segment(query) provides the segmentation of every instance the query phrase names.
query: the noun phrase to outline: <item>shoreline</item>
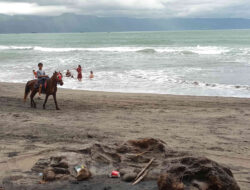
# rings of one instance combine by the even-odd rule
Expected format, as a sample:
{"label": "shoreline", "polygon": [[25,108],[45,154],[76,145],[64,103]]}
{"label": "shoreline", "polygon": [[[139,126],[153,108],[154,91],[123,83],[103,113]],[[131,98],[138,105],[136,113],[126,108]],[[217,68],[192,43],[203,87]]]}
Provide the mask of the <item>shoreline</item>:
{"label": "shoreline", "polygon": [[39,158],[57,154],[66,149],[81,149],[85,143],[120,143],[132,139],[150,137],[164,140],[168,146],[178,151],[191,152],[199,156],[205,156],[229,167],[234,174],[236,180],[243,190],[249,190],[250,154],[249,140],[250,136],[249,126],[250,118],[250,103],[249,98],[174,95],[135,93],[125,93],[90,91],[63,89],[58,89],[58,105],[62,109],[56,112],[52,96],[48,101],[46,110],[42,109],[43,100],[37,100],[37,109],[30,108],[29,100],[23,104],[24,83],[0,83],[0,139],[1,144],[0,161],[0,187],[2,180],[8,176],[21,175],[28,171]]}
{"label": "shoreline", "polygon": [[[94,90],[76,89],[71,88],[67,88],[61,87],[58,84],[58,89],[65,90],[81,91],[84,92],[102,93],[109,93],[120,94],[143,95],[148,95],[171,96],[180,96],[187,97],[208,98],[227,98],[244,99],[250,99],[250,97],[246,97],[230,96],[215,96],[217,95],[211,96],[204,95],[202,96],[198,95],[194,95],[176,94],[161,93],[143,92],[128,92],[112,91]],[[25,82],[0,82],[0,84],[9,84],[24,85],[27,83]]]}

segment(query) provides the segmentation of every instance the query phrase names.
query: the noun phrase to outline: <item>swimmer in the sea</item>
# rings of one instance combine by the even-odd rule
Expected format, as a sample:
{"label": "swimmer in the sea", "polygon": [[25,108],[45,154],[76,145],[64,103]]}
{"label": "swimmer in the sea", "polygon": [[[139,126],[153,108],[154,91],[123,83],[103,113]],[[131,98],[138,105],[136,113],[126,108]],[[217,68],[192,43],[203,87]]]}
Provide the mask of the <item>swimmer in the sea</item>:
{"label": "swimmer in the sea", "polygon": [[89,78],[91,79],[95,78],[94,77],[93,71],[90,71],[90,75]]}
{"label": "swimmer in the sea", "polygon": [[67,77],[72,77],[72,75],[70,71],[68,70],[67,69],[66,76]]}

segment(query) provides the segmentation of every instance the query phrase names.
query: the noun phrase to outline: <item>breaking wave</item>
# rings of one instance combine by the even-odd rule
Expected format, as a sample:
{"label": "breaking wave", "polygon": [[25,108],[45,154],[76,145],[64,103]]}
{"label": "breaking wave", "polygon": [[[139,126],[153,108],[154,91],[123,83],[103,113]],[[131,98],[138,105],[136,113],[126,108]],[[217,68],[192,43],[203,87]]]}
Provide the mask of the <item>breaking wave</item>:
{"label": "breaking wave", "polygon": [[0,46],[0,50],[31,50],[34,48],[31,46]]}
{"label": "breaking wave", "polygon": [[0,46],[0,50],[31,50],[45,52],[67,52],[76,51],[97,52],[117,52],[124,53],[128,52],[147,53],[159,53],[180,54],[190,54],[211,55],[215,55],[224,54],[232,52],[242,54],[246,54],[250,53],[250,49],[249,48],[245,48],[237,49],[237,50],[225,47],[209,46],[205,46],[183,47],[115,47],[87,48],[83,48],[79,47],[79,48],[72,47],[64,48],[51,47],[31,46]]}
{"label": "breaking wave", "polygon": [[137,52],[142,53],[154,53],[158,52],[154,49],[152,48],[148,48],[146,49],[142,49],[137,51]]}

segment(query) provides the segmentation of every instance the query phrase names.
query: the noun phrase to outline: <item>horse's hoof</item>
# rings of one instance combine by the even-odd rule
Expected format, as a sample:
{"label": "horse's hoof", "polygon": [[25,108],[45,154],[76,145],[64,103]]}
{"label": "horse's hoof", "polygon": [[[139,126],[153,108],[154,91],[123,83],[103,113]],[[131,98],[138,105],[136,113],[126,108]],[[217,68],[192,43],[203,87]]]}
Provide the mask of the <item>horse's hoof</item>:
{"label": "horse's hoof", "polygon": [[44,105],[43,108],[44,109],[46,109]]}
{"label": "horse's hoof", "polygon": [[60,110],[60,108],[56,108],[56,110]]}

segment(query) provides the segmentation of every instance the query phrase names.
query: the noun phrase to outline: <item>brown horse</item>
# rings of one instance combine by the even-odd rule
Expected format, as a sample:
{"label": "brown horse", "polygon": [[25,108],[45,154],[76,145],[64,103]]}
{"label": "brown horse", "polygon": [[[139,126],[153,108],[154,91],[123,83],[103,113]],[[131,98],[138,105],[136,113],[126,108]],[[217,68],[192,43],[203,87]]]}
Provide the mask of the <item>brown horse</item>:
{"label": "brown horse", "polygon": [[[57,110],[60,110],[59,109],[56,98],[57,88],[57,84],[63,85],[62,76],[60,76],[58,72],[54,72],[54,73],[52,77],[47,79],[46,82],[47,82],[47,86],[45,92],[46,96],[45,100],[43,104],[43,109],[45,109],[45,107],[47,100],[50,95],[53,95],[54,100],[55,104]],[[37,80],[31,80],[26,83],[24,97],[24,101],[26,101],[28,95],[31,90],[30,100],[31,98],[31,107],[36,108],[36,104],[34,101],[34,97],[39,90],[39,88],[35,88],[35,86],[37,82]]]}

